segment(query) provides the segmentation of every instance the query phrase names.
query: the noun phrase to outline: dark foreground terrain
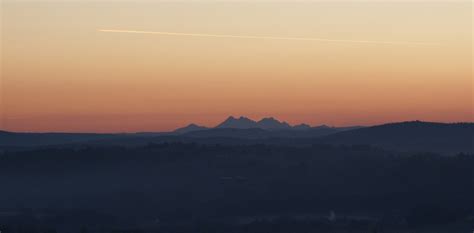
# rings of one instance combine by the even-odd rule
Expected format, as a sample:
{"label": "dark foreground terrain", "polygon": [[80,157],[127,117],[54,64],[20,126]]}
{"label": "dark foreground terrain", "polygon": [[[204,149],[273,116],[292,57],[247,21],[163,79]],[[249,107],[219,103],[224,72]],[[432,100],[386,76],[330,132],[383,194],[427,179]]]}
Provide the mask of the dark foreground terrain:
{"label": "dark foreground terrain", "polygon": [[474,123],[449,124],[414,121],[367,127],[336,128],[325,126],[311,127],[307,125],[292,126],[272,118],[265,118],[258,122],[243,117],[237,118],[230,117],[214,129],[193,125],[166,133],[104,134],[46,133],[19,133],[0,131],[0,233],[110,233],[114,232],[221,233],[341,233],[345,232],[364,233],[471,233],[474,229],[474,152],[473,145]]}
{"label": "dark foreground terrain", "polygon": [[469,153],[445,154],[414,152],[399,152],[366,145],[345,146],[324,144],[301,145],[249,144],[235,145],[159,142],[142,146],[76,145],[6,151],[0,153],[0,232],[5,233],[167,232],[198,233],[253,232],[257,233],[338,232],[402,232],[458,233],[474,231],[474,155]]}

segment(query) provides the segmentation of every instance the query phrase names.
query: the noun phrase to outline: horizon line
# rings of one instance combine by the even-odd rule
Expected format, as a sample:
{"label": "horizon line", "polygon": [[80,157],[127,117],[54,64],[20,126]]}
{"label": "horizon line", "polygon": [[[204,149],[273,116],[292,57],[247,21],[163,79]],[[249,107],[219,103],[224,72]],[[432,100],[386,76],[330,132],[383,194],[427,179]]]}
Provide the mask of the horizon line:
{"label": "horizon line", "polygon": [[[31,131],[23,130],[16,131],[14,130],[8,130],[0,127],[0,132],[13,133],[27,133],[50,134],[128,134],[151,133],[173,133],[175,130],[186,127],[192,124],[199,126],[206,127],[209,129],[215,129],[220,123],[214,126],[206,126],[200,125],[196,123],[189,123],[171,130],[157,131],[143,131],[145,130],[137,131],[41,131],[29,130]],[[341,126],[327,125],[326,124],[312,125],[306,124],[311,127],[315,127],[326,126],[333,128],[364,127],[362,128],[379,126],[391,124],[411,123],[416,122],[426,123],[445,124],[474,124],[474,121],[451,121],[447,122],[439,121],[410,120],[409,120],[404,121],[392,121],[375,124],[362,124]],[[307,123],[298,123],[300,124],[289,125],[292,127]],[[284,121],[280,121],[274,117],[274,119],[280,122],[286,122]],[[253,121],[259,122],[247,117],[245,117]],[[225,122],[229,117],[224,120]],[[270,118],[269,116],[265,118]],[[239,119],[238,117],[234,119]]]}

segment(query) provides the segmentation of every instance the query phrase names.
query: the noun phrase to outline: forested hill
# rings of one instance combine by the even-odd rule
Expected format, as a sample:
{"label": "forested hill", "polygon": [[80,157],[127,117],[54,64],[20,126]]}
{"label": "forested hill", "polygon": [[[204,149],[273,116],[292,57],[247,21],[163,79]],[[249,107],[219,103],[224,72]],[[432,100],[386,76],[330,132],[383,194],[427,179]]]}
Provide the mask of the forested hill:
{"label": "forested hill", "polygon": [[336,133],[322,138],[319,142],[323,143],[353,145],[358,145],[363,144],[376,146],[388,149],[404,151],[428,151],[444,153],[474,152],[474,123],[455,123],[451,124],[414,121],[410,122],[395,123],[376,126],[363,128]]}

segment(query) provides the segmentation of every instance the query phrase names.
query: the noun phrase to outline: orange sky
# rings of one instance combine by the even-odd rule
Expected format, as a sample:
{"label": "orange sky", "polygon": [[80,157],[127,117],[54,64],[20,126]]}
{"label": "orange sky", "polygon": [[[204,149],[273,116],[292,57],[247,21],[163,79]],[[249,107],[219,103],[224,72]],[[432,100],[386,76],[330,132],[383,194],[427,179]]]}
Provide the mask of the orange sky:
{"label": "orange sky", "polygon": [[[71,0],[42,1],[4,0],[1,4],[2,23],[0,129],[18,131],[124,132],[169,130],[193,122],[208,126],[216,125],[230,115],[239,116],[244,115],[256,119],[269,115],[293,123],[341,125],[367,125],[415,119],[446,122],[473,121],[472,42],[472,3],[468,1],[275,1],[268,0],[252,1],[152,1],[148,0],[128,1],[100,0],[79,1]],[[296,37],[354,41],[415,42],[420,44],[390,44],[288,40],[257,38],[225,38],[101,32],[97,29],[115,29],[227,35],[249,35],[259,37]]]}

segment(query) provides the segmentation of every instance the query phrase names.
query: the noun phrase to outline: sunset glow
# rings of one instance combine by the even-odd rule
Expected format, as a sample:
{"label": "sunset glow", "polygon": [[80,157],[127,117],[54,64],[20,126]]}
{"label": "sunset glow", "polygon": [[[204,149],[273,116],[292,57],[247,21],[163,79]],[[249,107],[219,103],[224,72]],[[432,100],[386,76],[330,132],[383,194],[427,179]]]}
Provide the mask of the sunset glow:
{"label": "sunset glow", "polygon": [[0,130],[23,131],[118,132],[165,131],[193,123],[212,127],[229,116],[247,116],[254,119],[270,116],[292,123],[324,124],[338,126],[378,124],[388,122],[415,120],[450,122],[473,122],[472,1],[466,1],[241,1],[39,1],[6,0],[1,2],[1,83]]}

